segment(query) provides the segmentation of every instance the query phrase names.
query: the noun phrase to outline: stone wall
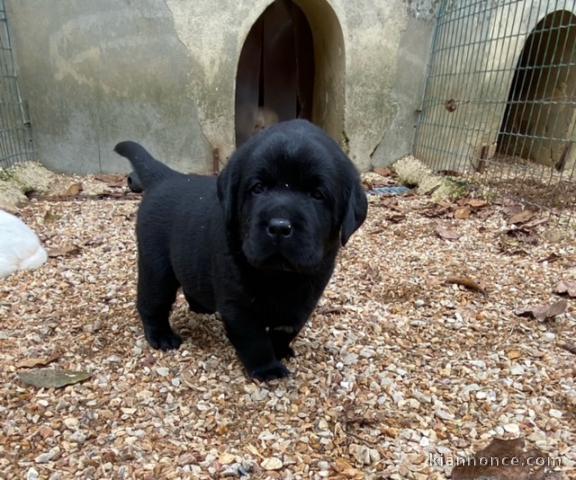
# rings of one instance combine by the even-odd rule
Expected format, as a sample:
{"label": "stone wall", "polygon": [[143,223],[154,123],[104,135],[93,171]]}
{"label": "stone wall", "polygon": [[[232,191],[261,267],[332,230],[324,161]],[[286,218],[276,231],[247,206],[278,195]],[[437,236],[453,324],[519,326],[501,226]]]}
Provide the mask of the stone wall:
{"label": "stone wall", "polygon": [[[128,165],[111,152],[116,141],[127,139],[139,140],[161,159],[185,172],[211,172],[214,149],[224,161],[235,148],[234,108],[236,70],[241,49],[250,29],[272,0],[95,0],[59,0],[53,3],[40,0],[7,0],[23,93],[28,104],[40,161],[54,170],[81,173],[126,171]],[[388,163],[410,152],[417,110],[420,101],[437,0],[293,0],[305,12],[314,36],[317,72],[314,120],[345,146],[356,164],[363,170]]]}

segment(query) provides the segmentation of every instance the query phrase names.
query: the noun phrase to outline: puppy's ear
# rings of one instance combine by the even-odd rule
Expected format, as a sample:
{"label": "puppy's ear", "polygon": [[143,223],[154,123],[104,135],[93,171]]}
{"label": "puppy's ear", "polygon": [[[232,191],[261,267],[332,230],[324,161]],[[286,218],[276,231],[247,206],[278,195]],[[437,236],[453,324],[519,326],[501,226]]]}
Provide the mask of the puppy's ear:
{"label": "puppy's ear", "polygon": [[358,178],[355,178],[348,200],[341,227],[340,235],[341,245],[345,246],[352,234],[362,225],[366,218],[367,214],[368,204],[366,195]]}
{"label": "puppy's ear", "polygon": [[233,222],[239,183],[237,161],[234,154],[226,166],[219,175],[217,179],[217,195],[224,212],[225,222],[227,227],[230,228]]}

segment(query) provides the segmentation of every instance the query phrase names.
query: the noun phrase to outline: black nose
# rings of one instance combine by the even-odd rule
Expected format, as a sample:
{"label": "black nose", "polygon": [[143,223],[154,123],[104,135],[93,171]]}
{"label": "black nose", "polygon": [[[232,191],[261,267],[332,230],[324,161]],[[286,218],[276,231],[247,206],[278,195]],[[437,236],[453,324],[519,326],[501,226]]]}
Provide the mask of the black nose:
{"label": "black nose", "polygon": [[291,236],[293,229],[291,224],[289,220],[281,218],[274,218],[269,221],[267,230],[268,235],[275,238],[282,237],[287,238]]}

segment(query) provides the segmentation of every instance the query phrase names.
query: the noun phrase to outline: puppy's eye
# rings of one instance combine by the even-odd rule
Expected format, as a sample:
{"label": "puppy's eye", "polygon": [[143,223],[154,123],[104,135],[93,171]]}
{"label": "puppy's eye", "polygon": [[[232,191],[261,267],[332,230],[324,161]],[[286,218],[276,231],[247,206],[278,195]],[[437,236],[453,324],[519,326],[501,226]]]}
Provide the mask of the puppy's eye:
{"label": "puppy's eye", "polygon": [[257,183],[251,187],[250,192],[255,195],[261,194],[261,193],[265,192],[266,188],[264,184],[260,183]]}
{"label": "puppy's eye", "polygon": [[311,197],[317,200],[323,200],[325,197],[322,191],[318,190],[320,189],[316,189],[312,191],[311,190],[310,195]]}

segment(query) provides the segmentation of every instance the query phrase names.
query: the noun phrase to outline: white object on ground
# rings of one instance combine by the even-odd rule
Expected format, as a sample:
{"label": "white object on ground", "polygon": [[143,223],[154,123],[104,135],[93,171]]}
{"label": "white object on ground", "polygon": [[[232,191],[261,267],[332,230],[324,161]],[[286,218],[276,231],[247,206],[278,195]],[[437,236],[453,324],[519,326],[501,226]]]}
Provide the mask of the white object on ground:
{"label": "white object on ground", "polygon": [[5,277],[17,271],[24,270],[31,270],[36,269],[46,262],[47,258],[47,254],[41,244],[37,235],[24,223],[18,218],[0,209],[0,278]]}

